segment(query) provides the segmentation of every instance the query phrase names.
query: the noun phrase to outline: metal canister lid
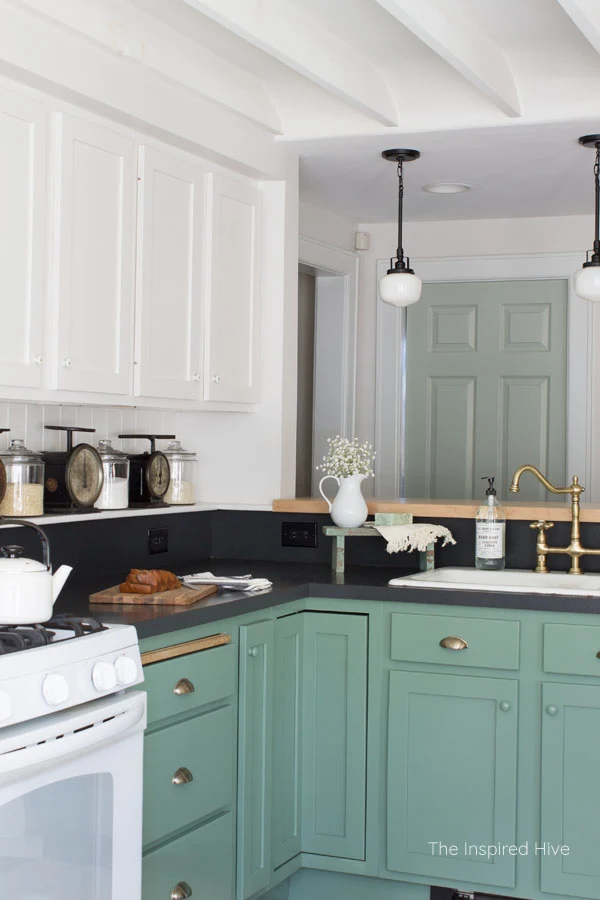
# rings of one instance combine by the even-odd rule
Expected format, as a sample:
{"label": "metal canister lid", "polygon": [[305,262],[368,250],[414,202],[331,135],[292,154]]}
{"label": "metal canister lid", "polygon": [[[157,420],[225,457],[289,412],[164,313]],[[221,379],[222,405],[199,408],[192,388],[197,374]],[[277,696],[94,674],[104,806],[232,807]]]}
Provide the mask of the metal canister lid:
{"label": "metal canister lid", "polygon": [[39,452],[30,450],[26,447],[23,439],[11,439],[7,449],[0,451],[0,456],[7,464],[24,463],[40,463],[43,459]]}
{"label": "metal canister lid", "polygon": [[112,446],[112,441],[107,439],[103,440],[99,440],[97,450],[103,461],[123,461],[128,459],[128,455],[124,452]]}
{"label": "metal canister lid", "polygon": [[179,440],[170,440],[168,443],[166,448],[163,452],[169,459],[192,460],[196,460],[196,453],[192,451],[187,451],[183,449]]}

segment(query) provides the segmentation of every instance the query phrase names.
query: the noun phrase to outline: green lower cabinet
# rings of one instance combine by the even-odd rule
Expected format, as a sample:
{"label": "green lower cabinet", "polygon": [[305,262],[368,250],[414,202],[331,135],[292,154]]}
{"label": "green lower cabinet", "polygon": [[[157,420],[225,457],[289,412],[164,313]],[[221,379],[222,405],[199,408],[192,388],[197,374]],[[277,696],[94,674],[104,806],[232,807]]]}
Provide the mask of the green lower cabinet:
{"label": "green lower cabinet", "polygon": [[516,844],[517,709],[518,689],[516,680],[400,671],[390,671],[389,691],[387,775],[387,868],[393,872],[452,880],[460,883],[510,887],[515,886],[515,858],[511,856],[487,856],[486,845]]}
{"label": "green lower cabinet", "polygon": [[144,856],[142,894],[143,900],[167,900],[172,897],[181,900],[190,896],[194,900],[230,900],[233,895],[234,868],[232,863],[234,856],[234,818],[232,813],[226,813],[181,837],[162,846]]}
{"label": "green lower cabinet", "polygon": [[368,617],[364,615],[306,612],[304,616],[304,656],[302,742],[302,770],[303,792],[302,817],[302,852],[348,859],[363,860],[365,855],[366,762],[367,660]]}
{"label": "green lower cabinet", "polygon": [[598,758],[600,743],[600,687],[579,684],[545,683],[543,687],[542,734],[542,828],[540,838],[541,886],[543,891],[561,895],[594,898],[600,897],[600,770]]}
{"label": "green lower cabinet", "polygon": [[301,725],[303,690],[303,634],[305,614],[301,612],[278,619],[275,624],[275,654],[273,708],[274,731],[273,739],[272,792],[272,865],[274,870],[301,853],[301,792],[302,788],[301,771],[302,760],[301,749]]}
{"label": "green lower cabinet", "polygon": [[237,884],[237,897],[242,900],[268,888],[271,881],[271,834],[272,702],[274,651],[274,622],[270,620],[240,627],[239,696]]}

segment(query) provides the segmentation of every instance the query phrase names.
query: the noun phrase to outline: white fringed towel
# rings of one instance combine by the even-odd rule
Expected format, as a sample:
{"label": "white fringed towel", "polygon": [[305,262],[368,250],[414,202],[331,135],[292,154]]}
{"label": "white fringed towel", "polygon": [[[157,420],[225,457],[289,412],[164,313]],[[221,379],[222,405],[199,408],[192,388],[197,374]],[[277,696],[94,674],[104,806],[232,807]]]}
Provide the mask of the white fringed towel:
{"label": "white fringed towel", "polygon": [[416,550],[424,553],[427,549],[428,544],[435,542],[443,537],[442,547],[449,543],[457,544],[448,527],[426,523],[400,525],[372,525],[387,542],[387,553],[393,553],[404,551],[410,552]]}

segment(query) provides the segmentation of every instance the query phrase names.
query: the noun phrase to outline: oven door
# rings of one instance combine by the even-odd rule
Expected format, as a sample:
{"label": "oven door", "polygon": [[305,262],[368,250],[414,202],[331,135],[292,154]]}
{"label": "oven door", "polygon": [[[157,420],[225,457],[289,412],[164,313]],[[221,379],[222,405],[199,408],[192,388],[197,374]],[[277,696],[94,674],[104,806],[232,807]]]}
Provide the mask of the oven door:
{"label": "oven door", "polygon": [[146,707],[146,693],[133,691],[126,694],[96,701],[22,725],[0,729],[0,900],[130,900],[141,900],[142,746]]}

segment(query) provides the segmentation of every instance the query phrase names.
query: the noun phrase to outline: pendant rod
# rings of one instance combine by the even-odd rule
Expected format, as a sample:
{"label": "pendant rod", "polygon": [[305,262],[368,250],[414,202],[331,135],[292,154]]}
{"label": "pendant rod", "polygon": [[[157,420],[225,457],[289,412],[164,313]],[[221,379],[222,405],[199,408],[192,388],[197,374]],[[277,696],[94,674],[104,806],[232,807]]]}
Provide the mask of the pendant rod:
{"label": "pendant rod", "polygon": [[[403,180],[403,167],[402,160],[398,160],[398,177],[399,181],[398,202],[398,232],[397,255],[398,262],[403,266],[404,262],[404,257],[402,233],[403,225],[403,195],[404,191]],[[598,192],[597,195],[597,202],[600,202],[598,199]]]}
{"label": "pendant rod", "polygon": [[593,257],[596,261],[600,261],[600,144],[596,144],[596,155],[594,167],[595,187],[595,234],[593,248]]}

